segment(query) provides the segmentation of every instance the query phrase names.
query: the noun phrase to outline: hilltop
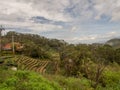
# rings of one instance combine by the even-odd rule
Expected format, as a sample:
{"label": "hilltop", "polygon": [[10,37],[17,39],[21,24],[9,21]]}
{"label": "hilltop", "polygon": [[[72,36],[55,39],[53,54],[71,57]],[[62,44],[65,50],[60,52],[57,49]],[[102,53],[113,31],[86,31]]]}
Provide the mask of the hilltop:
{"label": "hilltop", "polygon": [[[2,40],[2,44],[4,45],[8,44],[12,42],[12,36],[14,36],[14,44],[15,42],[21,44],[24,48],[21,50],[17,52],[15,53],[21,54],[35,58],[46,59],[50,59],[58,54],[59,50],[61,50],[62,47],[68,44],[63,40],[51,39],[50,39],[43,37],[39,35],[33,34],[27,34],[19,33],[11,31],[9,32],[4,36],[1,38],[3,38]],[[15,47],[16,51],[17,51],[17,47],[19,47],[15,45]]]}
{"label": "hilltop", "polygon": [[120,39],[119,38],[116,38],[112,39],[106,42],[106,44],[107,44],[115,48],[116,49],[120,48]]}

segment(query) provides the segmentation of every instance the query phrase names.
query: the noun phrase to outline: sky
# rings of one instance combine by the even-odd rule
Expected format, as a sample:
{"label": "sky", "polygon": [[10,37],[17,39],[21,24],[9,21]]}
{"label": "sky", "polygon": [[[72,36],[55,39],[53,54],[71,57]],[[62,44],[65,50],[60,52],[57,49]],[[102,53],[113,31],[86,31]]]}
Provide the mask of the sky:
{"label": "sky", "polygon": [[67,41],[67,42],[72,43],[91,43],[104,42],[110,39],[115,38],[120,38],[120,0],[0,0],[0,25],[2,25],[6,30],[5,32],[11,31],[15,31],[23,33],[27,33],[38,34],[42,36],[44,36],[48,38],[54,38]]}

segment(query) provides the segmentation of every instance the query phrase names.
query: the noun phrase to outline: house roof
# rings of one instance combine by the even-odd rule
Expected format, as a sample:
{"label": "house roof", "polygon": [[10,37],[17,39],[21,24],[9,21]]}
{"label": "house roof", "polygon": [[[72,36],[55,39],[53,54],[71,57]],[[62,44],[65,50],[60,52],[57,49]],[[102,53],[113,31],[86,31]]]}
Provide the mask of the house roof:
{"label": "house roof", "polygon": [[4,51],[5,50],[11,50],[12,48],[10,43],[9,43],[3,46]]}

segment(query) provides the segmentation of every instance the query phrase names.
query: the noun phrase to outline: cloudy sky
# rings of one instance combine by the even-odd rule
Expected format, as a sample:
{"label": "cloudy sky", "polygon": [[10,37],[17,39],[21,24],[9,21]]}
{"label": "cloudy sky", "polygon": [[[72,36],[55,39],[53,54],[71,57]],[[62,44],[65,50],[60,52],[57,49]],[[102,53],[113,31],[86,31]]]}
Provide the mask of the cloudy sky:
{"label": "cloudy sky", "polygon": [[6,29],[6,31],[16,31],[24,33],[32,33],[41,35],[50,38],[64,39],[66,41],[70,43],[86,43],[103,42],[112,38],[119,38],[120,36],[120,0],[0,0],[0,25],[3,25]]}

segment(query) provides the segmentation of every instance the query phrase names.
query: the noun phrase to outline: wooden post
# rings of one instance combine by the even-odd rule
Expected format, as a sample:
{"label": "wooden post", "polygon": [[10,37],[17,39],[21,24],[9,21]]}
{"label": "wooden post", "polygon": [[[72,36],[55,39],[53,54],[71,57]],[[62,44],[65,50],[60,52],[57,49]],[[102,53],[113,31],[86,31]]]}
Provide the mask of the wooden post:
{"label": "wooden post", "polygon": [[0,57],[2,54],[2,46],[1,35],[2,29],[0,29]]}
{"label": "wooden post", "polygon": [[15,54],[15,50],[14,39],[14,35],[12,35],[12,48],[13,56]]}

